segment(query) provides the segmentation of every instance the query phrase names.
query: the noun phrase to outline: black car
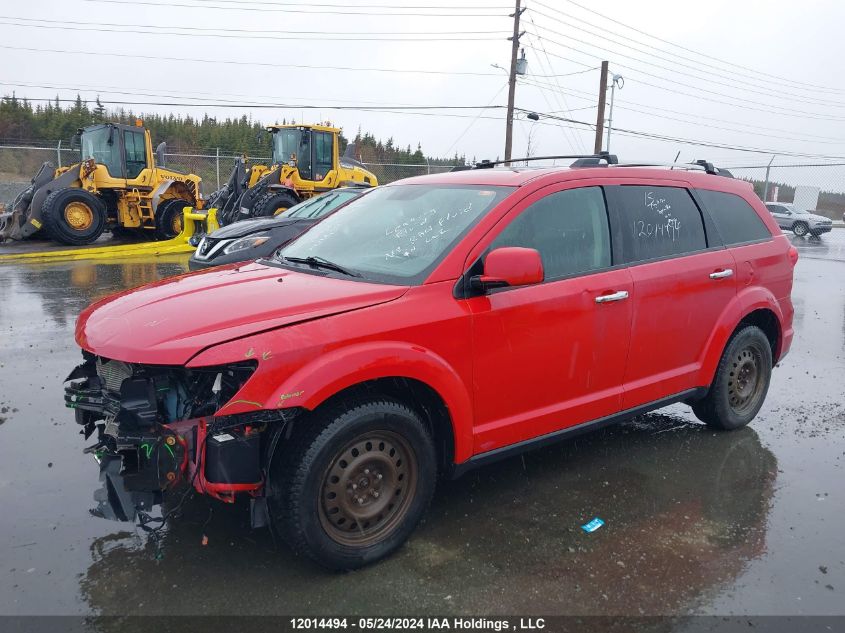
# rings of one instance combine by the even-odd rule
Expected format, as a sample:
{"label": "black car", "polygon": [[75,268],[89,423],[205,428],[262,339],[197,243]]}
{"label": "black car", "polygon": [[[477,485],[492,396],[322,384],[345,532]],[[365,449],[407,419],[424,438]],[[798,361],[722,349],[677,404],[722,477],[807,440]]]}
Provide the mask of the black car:
{"label": "black car", "polygon": [[368,192],[371,188],[359,187],[344,187],[327,192],[291,207],[276,217],[244,220],[225,226],[202,238],[194,254],[189,261],[189,270],[197,270],[214,266],[244,261],[250,261],[270,256],[278,249],[303,233],[320,220],[344,204]]}

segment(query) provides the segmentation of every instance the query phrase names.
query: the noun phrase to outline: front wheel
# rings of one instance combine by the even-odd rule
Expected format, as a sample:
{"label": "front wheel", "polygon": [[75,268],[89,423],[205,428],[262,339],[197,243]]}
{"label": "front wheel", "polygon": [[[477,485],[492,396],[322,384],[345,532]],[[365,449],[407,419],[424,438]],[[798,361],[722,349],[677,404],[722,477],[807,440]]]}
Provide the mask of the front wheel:
{"label": "front wheel", "polygon": [[714,380],[707,395],[701,400],[692,405],[695,415],[709,426],[725,430],[732,430],[745,426],[756,416],[763,404],[770,382],[772,367],[772,349],[769,341],[764,332],[756,326],[748,325],[736,332],[729,342],[719,363]]}
{"label": "front wheel", "polygon": [[344,570],[358,568],[386,557],[403,544],[422,517],[433,495],[436,476],[436,455],[430,434],[418,415],[404,404],[391,400],[353,402],[315,416],[274,459],[271,472],[270,508],[273,521],[294,550],[331,569]]}
{"label": "front wheel", "polygon": [[280,191],[274,191],[270,190],[263,195],[253,204],[252,213],[252,217],[272,217],[299,203],[297,197],[291,192],[286,190]]}
{"label": "front wheel", "polygon": [[69,245],[85,245],[95,242],[106,228],[106,207],[102,200],[88,191],[77,188],[55,190],[42,203],[42,218],[45,231],[52,240]]}
{"label": "front wheel", "polygon": [[793,225],[792,230],[795,235],[801,237],[805,236],[809,231],[808,225],[804,222],[798,222]]}
{"label": "front wheel", "polygon": [[168,199],[159,203],[155,213],[156,237],[161,240],[172,239],[181,233],[183,229],[183,214],[185,206],[192,206],[190,202],[180,199]]}

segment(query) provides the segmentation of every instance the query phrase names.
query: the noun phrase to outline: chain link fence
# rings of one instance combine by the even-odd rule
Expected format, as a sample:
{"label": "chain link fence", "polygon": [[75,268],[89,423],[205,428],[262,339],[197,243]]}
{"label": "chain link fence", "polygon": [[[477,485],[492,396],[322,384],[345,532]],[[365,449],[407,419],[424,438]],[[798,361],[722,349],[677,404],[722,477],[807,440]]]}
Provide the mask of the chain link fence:
{"label": "chain link fence", "polygon": [[[802,257],[817,257],[845,261],[845,163],[777,163],[773,160],[771,164],[766,164],[726,166],[735,177],[751,182],[759,198],[767,202],[793,203],[796,211],[806,211],[832,221],[832,227],[822,226],[823,232],[815,234],[816,219],[802,218],[800,213],[785,217],[782,213],[776,216],[785,233],[798,248]],[[805,231],[802,224],[811,226],[811,231]],[[801,236],[791,230],[797,226]]]}
{"label": "chain link fence", "polygon": [[[833,224],[830,232],[797,236],[784,224],[785,232],[805,255],[845,260],[845,163],[799,163],[777,164],[767,164],[726,166],[735,177],[752,183],[758,196],[765,201],[794,202],[803,209],[832,220]],[[44,161],[66,166],[79,161],[79,152],[59,143],[55,147],[12,145],[0,145],[0,203],[10,204],[18,193],[27,187],[31,179]],[[166,167],[201,176],[203,194],[207,196],[227,181],[237,155],[214,152],[179,153],[166,153]],[[409,177],[450,171],[454,165],[385,163],[364,164],[384,184]],[[266,164],[270,157],[256,156],[247,158],[252,164]]]}
{"label": "chain link fence", "polygon": [[[10,204],[18,193],[26,188],[42,163],[47,161],[60,166],[68,166],[79,161],[79,151],[58,145],[54,147],[13,146],[0,146],[0,203]],[[202,179],[202,192],[206,196],[220,187],[228,180],[235,161],[240,155],[224,154],[218,150],[213,153],[165,153],[165,167],[179,172],[198,174]],[[405,178],[433,173],[442,173],[452,170],[453,165],[408,164],[396,163],[368,163],[364,166],[376,175],[380,184],[384,184]],[[271,158],[264,156],[248,156],[248,161],[253,164],[267,164]]]}

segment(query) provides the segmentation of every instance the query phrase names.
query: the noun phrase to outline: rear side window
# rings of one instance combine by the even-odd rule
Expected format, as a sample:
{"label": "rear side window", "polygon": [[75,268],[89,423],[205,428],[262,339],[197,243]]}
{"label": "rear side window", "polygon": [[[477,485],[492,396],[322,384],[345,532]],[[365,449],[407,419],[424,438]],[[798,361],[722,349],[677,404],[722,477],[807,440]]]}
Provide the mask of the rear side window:
{"label": "rear side window", "polygon": [[702,217],[700,212],[689,192],[683,188],[671,187],[619,186],[614,188],[621,224],[623,257],[626,262],[631,263],[686,254],[706,249],[707,245]]}
{"label": "rear side window", "polygon": [[611,256],[608,220],[603,193],[600,187],[587,187],[556,192],[548,195],[528,207],[507,226],[492,244],[491,249],[507,246],[516,246],[536,249],[541,254],[546,280],[553,279],[604,268],[611,266]]}
{"label": "rear side window", "polygon": [[730,245],[760,240],[770,238],[771,234],[752,206],[742,198],[734,194],[707,190],[698,190],[697,192],[711,217],[724,243]]}

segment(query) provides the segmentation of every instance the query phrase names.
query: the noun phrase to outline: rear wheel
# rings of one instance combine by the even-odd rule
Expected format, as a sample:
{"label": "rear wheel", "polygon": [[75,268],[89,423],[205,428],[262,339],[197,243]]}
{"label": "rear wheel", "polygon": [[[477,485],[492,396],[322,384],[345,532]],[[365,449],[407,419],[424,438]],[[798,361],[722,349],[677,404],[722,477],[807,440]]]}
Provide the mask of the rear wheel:
{"label": "rear wheel", "polygon": [[324,425],[309,423],[274,460],[269,501],[273,520],[294,550],[331,569],[354,569],[384,558],[401,546],[421,519],[433,495],[436,473],[434,445],[425,426],[417,414],[403,404],[390,400],[353,402],[326,412],[321,418]]}
{"label": "rear wheel", "polygon": [[164,240],[173,238],[181,233],[183,229],[183,215],[184,207],[191,206],[190,202],[180,199],[169,199],[160,202],[156,210],[155,216],[156,228],[156,236],[160,239]]}
{"label": "rear wheel", "polygon": [[792,228],[793,233],[797,236],[802,237],[806,235],[809,231],[809,226],[805,222],[801,221],[795,223]]}
{"label": "rear wheel", "polygon": [[298,198],[289,191],[269,191],[260,197],[256,201],[252,209],[252,215],[255,217],[271,217],[280,213],[295,205],[299,202]]}
{"label": "rear wheel", "polygon": [[49,238],[55,241],[70,245],[83,245],[92,243],[98,239],[106,227],[106,207],[102,200],[82,189],[69,188],[55,191],[46,198],[42,205],[42,216],[44,228]]}
{"label": "rear wheel", "polygon": [[693,404],[693,411],[697,417],[711,427],[727,430],[737,429],[746,425],[755,417],[764,402],[770,382],[772,366],[772,350],[769,340],[759,327],[748,325],[737,331],[728,343],[719,364],[714,380],[706,397]]}

